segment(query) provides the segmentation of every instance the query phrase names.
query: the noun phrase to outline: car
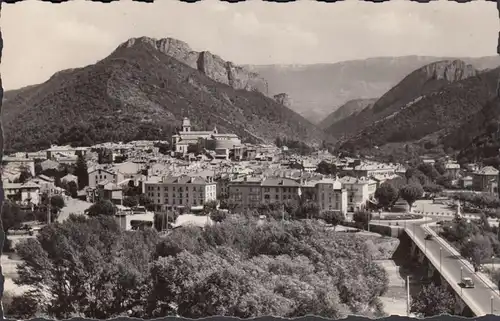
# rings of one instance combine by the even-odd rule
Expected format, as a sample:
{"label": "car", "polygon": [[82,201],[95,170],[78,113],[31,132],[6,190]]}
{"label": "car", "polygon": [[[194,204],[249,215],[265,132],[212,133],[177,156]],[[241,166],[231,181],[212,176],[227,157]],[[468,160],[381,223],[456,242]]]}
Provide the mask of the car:
{"label": "car", "polygon": [[425,239],[426,240],[431,240],[433,238],[432,234],[426,234]]}
{"label": "car", "polygon": [[468,277],[463,277],[462,280],[462,287],[467,288],[473,288],[475,287],[474,283],[472,279]]}

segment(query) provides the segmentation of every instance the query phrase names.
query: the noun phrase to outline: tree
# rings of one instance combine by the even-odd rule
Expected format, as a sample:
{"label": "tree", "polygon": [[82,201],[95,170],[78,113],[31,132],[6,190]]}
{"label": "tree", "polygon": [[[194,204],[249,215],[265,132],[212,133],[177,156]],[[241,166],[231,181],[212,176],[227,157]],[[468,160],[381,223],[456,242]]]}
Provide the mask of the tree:
{"label": "tree", "polygon": [[421,290],[417,295],[412,298],[411,305],[411,311],[418,314],[428,317],[444,314],[453,314],[454,312],[455,300],[454,296],[443,287],[437,286],[432,283],[424,286]]}
{"label": "tree", "polygon": [[205,202],[203,205],[203,212],[205,215],[209,215],[213,212],[217,210],[218,204],[218,202],[214,200],[212,200]]}
{"label": "tree", "polygon": [[453,186],[452,181],[453,183],[453,178],[449,175],[445,173],[437,178],[436,181],[437,184],[442,186],[445,188],[452,188]]}
{"label": "tree", "polygon": [[84,158],[80,153],[78,156],[74,172],[75,177],[76,175],[78,179],[78,189],[80,190],[84,188],[89,185],[88,176],[88,170],[87,163]]}
{"label": "tree", "polygon": [[7,237],[9,230],[21,228],[22,224],[26,221],[26,212],[22,211],[18,205],[8,200],[4,200],[2,207],[2,211],[1,215],[3,227],[3,230],[5,234],[4,246],[3,250],[6,252],[12,250],[11,245],[11,241]]}
{"label": "tree", "polygon": [[216,210],[210,213],[210,218],[214,221],[219,223],[225,220],[227,216],[226,211]]}
{"label": "tree", "polygon": [[397,200],[399,196],[399,192],[392,184],[388,183],[383,183],[376,189],[375,193],[375,197],[383,208],[388,209],[393,206],[393,205]]}
{"label": "tree", "polygon": [[43,312],[58,319],[65,319],[75,315],[83,315],[89,318],[105,319],[119,316],[132,309],[132,316],[138,316],[137,313],[141,313],[143,304],[147,299],[149,277],[148,266],[153,261],[152,251],[159,240],[157,235],[153,230],[149,229],[143,231],[123,232],[112,217],[89,218],[71,215],[66,221],[44,227],[36,237],[22,241],[17,247],[17,251],[23,263],[18,266],[18,278],[14,281],[19,285],[28,285],[32,289],[30,293]]}
{"label": "tree", "polygon": [[151,198],[150,198],[145,194],[140,194],[139,197],[138,201],[140,206],[144,206],[147,210],[152,211],[154,210],[154,203]]}
{"label": "tree", "polygon": [[66,205],[64,199],[61,195],[55,195],[50,198],[51,207],[55,209],[58,213],[63,207],[64,209],[65,205]]}
{"label": "tree", "polygon": [[337,169],[335,164],[328,162],[323,160],[317,165],[316,172],[320,173],[324,175],[336,175],[337,173]]}
{"label": "tree", "polygon": [[72,198],[77,198],[78,196],[78,187],[76,183],[73,181],[69,181],[67,185],[67,190]]}
{"label": "tree", "polygon": [[154,218],[154,228],[158,231],[162,231],[167,229],[169,223],[174,223],[179,215],[178,214],[177,212],[173,211],[166,212],[168,213],[163,212],[159,213],[155,213]]}
{"label": "tree", "polygon": [[338,211],[323,211],[320,216],[327,224],[329,224],[333,225],[335,231],[336,226],[340,224],[345,221],[345,216],[342,212]]}
{"label": "tree", "polygon": [[111,201],[107,200],[100,200],[88,208],[85,212],[89,217],[104,216],[108,216],[112,217],[116,215],[117,209],[116,207]]}
{"label": "tree", "polygon": [[138,199],[136,197],[126,196],[123,200],[123,206],[129,207],[132,208],[137,206],[138,204]]}
{"label": "tree", "polygon": [[476,266],[480,265],[483,260],[489,258],[493,255],[493,249],[491,243],[489,239],[481,235],[476,235],[470,239],[463,240],[463,245],[460,250],[460,254],[465,258],[469,259]]}
{"label": "tree", "polygon": [[358,223],[364,227],[368,226],[368,225],[372,218],[372,214],[370,212],[366,211],[356,211],[353,215],[353,220],[357,223]]}
{"label": "tree", "polygon": [[443,186],[436,184],[432,183],[428,183],[423,186],[423,190],[428,193],[435,194],[437,194],[443,191]]}
{"label": "tree", "polygon": [[32,176],[31,172],[27,167],[23,166],[22,165],[19,177],[17,180],[17,182],[23,184],[29,180]]}
{"label": "tree", "polygon": [[401,188],[399,193],[402,199],[403,199],[408,203],[409,207],[409,211],[411,212],[412,208],[414,202],[419,199],[423,195],[424,191],[421,185],[417,184],[407,184]]}
{"label": "tree", "polygon": [[423,163],[425,164],[421,164],[417,167],[419,171],[423,173],[426,176],[432,181],[435,181],[440,174],[432,164],[427,164]]}

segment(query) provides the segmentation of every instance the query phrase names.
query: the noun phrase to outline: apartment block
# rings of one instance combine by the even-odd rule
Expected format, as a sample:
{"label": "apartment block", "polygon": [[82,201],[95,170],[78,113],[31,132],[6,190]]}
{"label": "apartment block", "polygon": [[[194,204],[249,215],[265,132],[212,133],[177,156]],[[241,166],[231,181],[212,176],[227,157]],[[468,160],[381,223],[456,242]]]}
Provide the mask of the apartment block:
{"label": "apartment block", "polygon": [[168,176],[164,177],[158,181],[148,181],[144,182],[144,189],[147,196],[151,198],[157,210],[177,209],[194,210],[200,210],[206,202],[216,200],[216,195],[217,191],[216,184],[212,177],[207,177],[203,178],[198,176],[181,175],[179,176]]}

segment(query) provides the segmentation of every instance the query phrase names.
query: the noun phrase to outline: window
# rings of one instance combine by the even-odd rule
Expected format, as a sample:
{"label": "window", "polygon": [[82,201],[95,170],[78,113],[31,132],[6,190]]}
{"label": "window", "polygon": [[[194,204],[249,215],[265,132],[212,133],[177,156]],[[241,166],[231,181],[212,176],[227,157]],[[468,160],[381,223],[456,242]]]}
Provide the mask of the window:
{"label": "window", "polygon": [[264,199],[270,199],[270,195],[266,194],[265,196],[264,194]]}
{"label": "window", "polygon": [[278,200],[279,200],[279,195],[275,195],[275,199]]}

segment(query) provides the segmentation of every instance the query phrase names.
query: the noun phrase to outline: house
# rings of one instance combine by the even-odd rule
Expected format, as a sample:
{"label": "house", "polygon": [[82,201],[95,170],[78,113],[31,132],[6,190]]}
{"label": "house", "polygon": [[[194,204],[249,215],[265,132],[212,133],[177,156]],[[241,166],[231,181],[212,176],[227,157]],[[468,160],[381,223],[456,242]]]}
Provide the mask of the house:
{"label": "house", "polygon": [[51,148],[47,149],[46,151],[47,157],[47,159],[60,158],[60,157],[65,158],[65,157],[69,158],[73,158],[79,155],[85,156],[86,154],[90,149],[89,147],[72,147],[68,145],[64,146],[62,146],[52,145]]}
{"label": "house", "polygon": [[466,176],[459,179],[459,183],[461,188],[468,189],[472,188],[473,184],[473,177],[471,176]]}
{"label": "house", "polygon": [[479,191],[490,192],[493,190],[494,193],[498,193],[495,191],[494,182],[498,183],[498,179],[499,171],[491,166],[486,166],[480,170],[473,173],[473,181],[472,186],[475,191]]}
{"label": "house", "polygon": [[453,180],[455,180],[459,178],[460,170],[460,166],[458,163],[449,161],[450,162],[448,162],[444,164],[445,173],[450,176]]}
{"label": "house", "polygon": [[338,211],[346,215],[348,207],[347,196],[348,196],[347,191],[343,186],[340,180],[329,178],[324,178],[319,180],[301,181],[301,194],[305,195],[308,198],[316,203],[321,211]]}
{"label": "house", "polygon": [[108,180],[106,181],[111,182],[117,183],[122,181],[123,180],[123,176],[120,172],[116,172],[114,171],[110,168],[93,167],[88,169],[89,181],[89,187],[94,188],[96,188],[98,183],[104,180]]}
{"label": "house", "polygon": [[153,226],[154,222],[154,212],[147,211],[144,207],[140,206],[136,207],[132,209],[127,208],[121,205],[117,205],[117,212],[115,215],[115,219],[121,229],[126,230],[133,230],[138,228],[142,225]]}
{"label": "house", "polygon": [[46,160],[40,163],[40,168],[41,166],[42,171],[49,170],[58,170],[59,166],[60,168],[60,163],[57,162],[53,160],[49,159]]}
{"label": "house", "polygon": [[348,211],[352,212],[365,209],[369,201],[374,198],[375,191],[377,187],[377,182],[368,178],[364,177],[359,178],[347,176],[340,178],[342,185],[347,191],[347,197]]}
{"label": "house", "polygon": [[59,189],[55,185],[55,179],[44,175],[38,175],[38,176],[31,179],[28,181],[32,182],[37,185],[40,186],[40,193],[54,194],[58,194]]}
{"label": "house", "polygon": [[26,169],[30,172],[32,176],[35,176],[35,163],[34,159],[26,158],[10,157],[6,156],[2,158],[2,162],[4,165],[4,167],[8,167],[12,168],[13,167],[19,169],[25,168]]}
{"label": "house", "polygon": [[61,178],[61,182],[64,183],[68,184],[69,182],[73,182],[77,184],[78,187],[78,177],[74,175],[70,174],[67,174]]}
{"label": "house", "polygon": [[148,179],[144,184],[144,189],[147,196],[151,198],[155,206],[159,210],[179,209],[188,210],[199,210],[207,202],[216,200],[216,182],[210,177],[206,178],[195,176],[191,176],[183,174],[178,176],[166,176],[156,180]]}
{"label": "house", "polygon": [[97,194],[99,199],[102,200],[108,200],[112,202],[113,204],[118,205],[123,205],[123,191],[122,187],[113,182],[112,182],[105,180],[97,184]]}
{"label": "house", "polygon": [[40,205],[40,186],[32,182],[27,182],[23,184],[19,183],[3,183],[4,194],[6,198],[11,200],[23,206],[36,205]]}
{"label": "house", "polygon": [[365,163],[355,166],[352,172],[355,177],[361,177],[382,176],[390,176],[395,175],[396,166],[380,163]]}

